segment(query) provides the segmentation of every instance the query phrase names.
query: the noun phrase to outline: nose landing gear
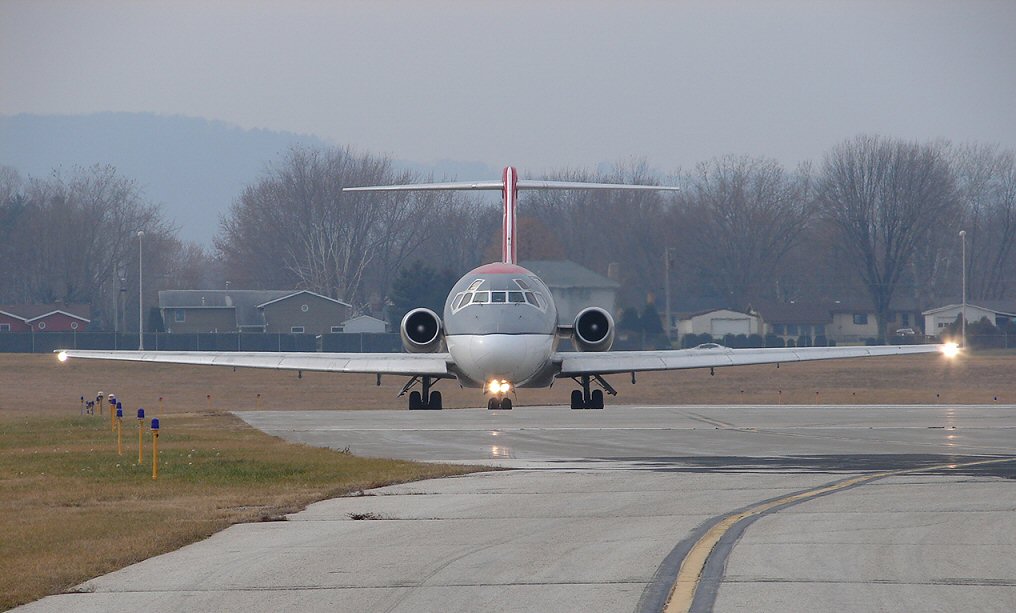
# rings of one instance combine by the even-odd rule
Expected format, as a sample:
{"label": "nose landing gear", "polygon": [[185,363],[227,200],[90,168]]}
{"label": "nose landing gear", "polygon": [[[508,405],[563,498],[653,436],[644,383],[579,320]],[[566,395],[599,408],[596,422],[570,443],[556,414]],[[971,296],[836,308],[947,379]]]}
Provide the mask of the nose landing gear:
{"label": "nose landing gear", "polygon": [[488,401],[488,410],[511,410],[513,404],[511,399],[507,397],[502,398],[490,398]]}
{"label": "nose landing gear", "polygon": [[[573,377],[573,379],[582,386],[582,390],[573,390],[571,394],[571,409],[603,409],[605,405],[604,400],[604,391],[614,396],[618,393],[600,375],[581,375],[580,378]],[[590,384],[593,379],[602,389],[598,389],[590,390]]]}

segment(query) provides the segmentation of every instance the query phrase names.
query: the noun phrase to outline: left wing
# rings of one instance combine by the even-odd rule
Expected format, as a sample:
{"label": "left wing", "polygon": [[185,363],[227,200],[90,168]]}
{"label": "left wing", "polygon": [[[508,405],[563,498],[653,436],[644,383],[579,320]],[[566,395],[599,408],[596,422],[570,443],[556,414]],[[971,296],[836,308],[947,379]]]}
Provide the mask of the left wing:
{"label": "left wing", "polygon": [[305,352],[219,352],[62,350],[57,354],[61,361],[74,358],[200,365],[206,365],[350,373],[361,373],[444,377],[449,376],[448,365],[452,360],[449,353],[329,353]]}
{"label": "left wing", "polygon": [[560,376],[599,375],[624,372],[670,370],[803,361],[928,353],[947,353],[950,345],[902,345],[891,346],[808,347],[804,348],[757,348],[735,349],[723,347],[703,347],[679,350],[641,351],[574,352],[556,352],[551,359],[560,365]]}

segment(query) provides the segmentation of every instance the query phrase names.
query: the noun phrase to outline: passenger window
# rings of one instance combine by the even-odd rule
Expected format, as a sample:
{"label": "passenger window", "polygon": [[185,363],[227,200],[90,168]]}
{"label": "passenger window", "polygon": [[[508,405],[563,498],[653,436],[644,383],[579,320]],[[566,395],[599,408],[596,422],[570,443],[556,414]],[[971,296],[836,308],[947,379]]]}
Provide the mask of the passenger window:
{"label": "passenger window", "polygon": [[502,303],[506,302],[506,292],[500,291],[495,292],[491,292],[492,303]]}
{"label": "passenger window", "polygon": [[509,302],[514,303],[525,303],[524,293],[520,291],[513,291],[508,293],[508,298]]}
{"label": "passenger window", "polygon": [[485,292],[476,292],[473,298],[472,303],[476,304],[479,303],[485,303],[489,302],[490,296],[490,292],[483,291]]}

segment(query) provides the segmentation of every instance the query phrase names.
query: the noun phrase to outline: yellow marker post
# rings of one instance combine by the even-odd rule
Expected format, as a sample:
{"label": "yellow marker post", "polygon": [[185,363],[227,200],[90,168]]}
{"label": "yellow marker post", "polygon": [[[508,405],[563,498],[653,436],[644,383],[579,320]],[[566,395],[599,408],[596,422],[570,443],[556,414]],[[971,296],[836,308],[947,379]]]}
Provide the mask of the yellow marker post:
{"label": "yellow marker post", "polygon": [[139,440],[138,453],[138,464],[139,466],[143,464],[143,440],[144,426],[145,412],[143,408],[139,408],[137,411],[138,429]]}
{"label": "yellow marker post", "polygon": [[116,431],[116,410],[122,410],[122,403],[118,401],[114,401],[114,398],[111,394],[110,399],[111,430],[111,432]]}
{"label": "yellow marker post", "polygon": [[158,441],[160,425],[158,417],[151,420],[151,428],[153,440],[153,468],[152,479],[157,481],[158,475]]}
{"label": "yellow marker post", "polygon": [[116,412],[117,438],[117,450],[118,456],[123,456],[122,441],[122,428],[123,414],[122,407],[118,407]]}

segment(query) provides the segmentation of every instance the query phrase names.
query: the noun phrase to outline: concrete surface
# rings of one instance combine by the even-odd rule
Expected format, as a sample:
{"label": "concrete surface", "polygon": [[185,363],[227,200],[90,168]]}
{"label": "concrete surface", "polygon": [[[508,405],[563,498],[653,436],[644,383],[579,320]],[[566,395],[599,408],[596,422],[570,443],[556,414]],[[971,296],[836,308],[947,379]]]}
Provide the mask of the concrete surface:
{"label": "concrete surface", "polygon": [[985,457],[1016,458],[1016,406],[809,407],[612,407],[600,412],[538,407],[502,412],[460,410],[437,412],[248,412],[240,417],[274,435],[366,455],[499,464],[517,470],[419,482],[318,503],[282,522],[237,525],[201,542],[85,583],[74,593],[48,597],[19,611],[659,611],[684,552],[709,523],[753,504],[861,474],[942,465],[933,471],[887,477],[768,512],[746,523],[716,550],[693,609],[725,611],[1016,610],[1016,461],[965,467],[963,463]]}

